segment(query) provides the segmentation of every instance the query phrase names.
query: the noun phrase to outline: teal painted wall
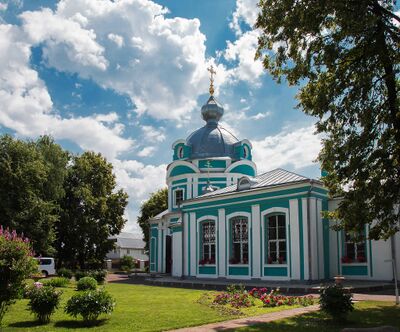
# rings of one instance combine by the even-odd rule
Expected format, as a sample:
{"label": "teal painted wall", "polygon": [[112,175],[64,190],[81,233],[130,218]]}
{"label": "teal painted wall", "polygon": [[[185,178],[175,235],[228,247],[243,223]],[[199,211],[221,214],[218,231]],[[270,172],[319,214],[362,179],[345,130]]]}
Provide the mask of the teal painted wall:
{"label": "teal painted wall", "polygon": [[365,264],[365,266],[355,265],[357,266],[347,265],[342,265],[342,274],[346,276],[346,275],[351,276],[367,276],[368,274],[368,268]]}
{"label": "teal painted wall", "polygon": [[284,277],[288,275],[287,267],[280,267],[276,266],[278,267],[264,267],[264,276],[275,276]]}
{"label": "teal painted wall", "polygon": [[238,173],[250,176],[255,176],[255,171],[252,166],[246,165],[240,165],[235,167],[230,170],[230,173]]}
{"label": "teal painted wall", "polygon": [[[207,167],[214,168],[226,168],[226,160],[199,160],[199,168],[209,168]],[[209,166],[207,166],[207,162],[209,161]]]}
{"label": "teal painted wall", "polygon": [[196,173],[193,169],[187,166],[183,165],[178,165],[173,168],[170,174],[170,177],[186,174],[191,174]]}
{"label": "teal painted wall", "polygon": [[216,267],[214,266],[199,266],[199,274],[216,274]]}
{"label": "teal painted wall", "polygon": [[234,276],[247,276],[249,273],[249,267],[240,266],[229,266],[229,275]]}
{"label": "teal painted wall", "polygon": [[[174,149],[173,159],[174,161],[177,160],[181,159],[181,160],[190,158],[191,154],[191,147],[186,145],[182,143],[178,144],[177,144]],[[181,158],[178,157],[178,151],[180,147],[183,147],[183,157]]]}
{"label": "teal painted wall", "polygon": [[172,185],[180,184],[188,182],[187,181],[187,179],[180,179],[182,180],[178,180],[172,181]]}
{"label": "teal painted wall", "polygon": [[[305,187],[290,189],[283,190],[267,193],[257,194],[240,197],[233,197],[216,201],[210,202],[199,201],[198,203],[192,203],[183,206],[184,210],[192,209],[205,208],[209,207],[215,204],[221,205],[236,204],[240,203],[245,200],[255,200],[250,203],[243,203],[248,205],[253,204],[268,204],[274,200],[282,200],[281,202],[277,201],[271,204],[281,204],[279,206],[285,207],[289,207],[289,203],[287,198],[276,198],[270,199],[270,197],[283,196],[290,195],[302,192],[307,192],[310,186],[303,186]],[[306,194],[300,194],[297,196],[293,196],[289,198],[292,199],[306,197]]]}

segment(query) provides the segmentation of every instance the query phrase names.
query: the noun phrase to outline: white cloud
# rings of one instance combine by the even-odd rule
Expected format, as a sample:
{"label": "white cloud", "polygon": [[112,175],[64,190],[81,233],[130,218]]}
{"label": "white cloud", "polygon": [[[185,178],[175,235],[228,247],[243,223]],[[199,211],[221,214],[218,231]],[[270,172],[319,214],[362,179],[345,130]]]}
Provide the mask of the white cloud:
{"label": "white cloud", "polygon": [[118,47],[122,47],[124,45],[124,41],[123,37],[117,34],[110,33],[109,35],[108,33],[108,39],[114,42]]}
{"label": "white cloud", "polygon": [[6,11],[8,7],[8,4],[6,3],[0,3],[0,11]]}
{"label": "white cloud", "polygon": [[116,174],[117,185],[128,193],[129,197],[129,203],[125,212],[128,222],[125,227],[125,230],[135,232],[133,233],[141,234],[141,230],[136,221],[141,204],[149,198],[150,194],[166,186],[166,164],[162,164],[157,166],[153,165],[147,165],[135,160],[114,160],[113,162],[115,176]]}
{"label": "white cloud", "polygon": [[118,185],[125,190],[126,190],[132,200],[140,203],[148,198],[149,194],[165,186],[166,176],[166,164],[162,164],[157,166],[153,165],[147,165],[135,160],[114,160],[113,163]]}
{"label": "white cloud", "polygon": [[88,149],[100,152],[109,158],[114,158],[120,153],[131,148],[134,140],[122,138],[123,125],[117,122],[118,118],[115,113],[82,117],[73,117],[65,118],[55,112],[51,98],[44,83],[38,76],[37,72],[29,67],[31,51],[30,39],[16,26],[0,24],[0,71],[0,124],[15,131],[18,135],[26,137],[35,137],[45,134],[51,134],[57,139],[67,139],[73,141],[83,149]]}
{"label": "white cloud", "polygon": [[223,54],[226,60],[237,63],[236,67],[229,70],[233,80],[241,80],[259,85],[259,79],[264,72],[264,71],[261,59],[256,60],[254,59],[258,43],[259,32],[256,30],[251,30],[241,35],[238,39],[233,42],[227,41],[227,47]]}
{"label": "white cloud", "polygon": [[311,126],[290,131],[288,129],[274,136],[269,136],[261,140],[252,140],[253,148],[253,159],[257,165],[260,173],[280,167],[290,165],[297,169],[312,165],[320,150],[321,146],[321,141],[319,137],[313,134],[315,130],[314,126]]}
{"label": "white cloud", "polygon": [[[54,12],[48,9],[22,14],[24,28],[35,43],[43,43],[43,54],[48,65],[62,71],[74,72],[85,78],[91,78],[102,86],[130,96],[138,114],[146,113],[158,119],[176,119],[181,120],[189,118],[190,113],[197,105],[196,100],[198,95],[207,91],[208,83],[207,66],[211,61],[205,58],[205,35],[201,33],[199,19],[166,18],[167,9],[149,0],[123,0],[119,1],[103,0],[61,0]],[[219,64],[216,83],[220,86],[227,77],[224,67]]]}
{"label": "white cloud", "polygon": [[144,143],[152,142],[150,143],[157,142],[163,142],[166,138],[165,131],[164,127],[156,128],[152,126],[142,125],[141,128],[143,132],[146,142]]}
{"label": "white cloud", "polygon": [[232,21],[230,24],[231,29],[233,29],[237,35],[243,34],[240,26],[241,22],[245,22],[248,26],[253,27],[256,22],[257,17],[259,10],[257,6],[258,0],[237,0],[235,12],[233,14]]}
{"label": "white cloud", "polygon": [[153,155],[156,150],[157,149],[153,146],[149,146],[145,147],[138,152],[137,155],[141,157],[149,157]]}
{"label": "white cloud", "polygon": [[271,112],[267,111],[269,112],[263,112],[265,113],[260,112],[255,115],[251,116],[250,115],[250,119],[255,120],[259,120],[267,117],[271,115]]}
{"label": "white cloud", "polygon": [[96,33],[92,30],[83,28],[80,22],[54,15],[51,9],[45,8],[40,11],[33,12],[29,11],[21,14],[24,29],[33,44],[44,42],[45,45],[43,49],[44,57],[49,59],[51,65],[57,66],[58,69],[64,70],[68,70],[68,66],[61,66],[66,62],[70,62],[81,66],[92,67],[96,70],[103,71],[107,69],[108,63],[103,54],[105,49],[96,42]]}

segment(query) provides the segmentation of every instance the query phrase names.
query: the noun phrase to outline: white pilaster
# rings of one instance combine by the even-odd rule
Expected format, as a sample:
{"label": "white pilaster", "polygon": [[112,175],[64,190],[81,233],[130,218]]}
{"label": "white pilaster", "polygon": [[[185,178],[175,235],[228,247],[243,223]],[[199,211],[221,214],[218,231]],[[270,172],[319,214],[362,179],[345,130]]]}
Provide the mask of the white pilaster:
{"label": "white pilaster", "polygon": [[292,199],[289,202],[290,213],[289,211],[290,218],[289,222],[290,228],[290,232],[291,254],[290,260],[292,268],[292,274],[291,279],[300,280],[300,239],[298,211],[298,199]]}
{"label": "white pilaster", "polygon": [[311,270],[312,272],[311,279],[314,280],[318,279],[318,266],[319,262],[318,257],[318,234],[316,212],[317,208],[316,207],[316,199],[311,197],[310,199],[309,197],[310,203],[310,211],[309,209],[310,217],[310,242],[309,244],[311,248]]}
{"label": "white pilaster", "polygon": [[194,198],[198,196],[198,178],[196,177],[194,177],[193,182],[193,198]]}
{"label": "white pilaster", "polygon": [[190,272],[189,276],[196,276],[197,274],[197,259],[196,255],[197,241],[196,217],[195,213],[191,212],[193,213],[190,213]]}
{"label": "white pilaster", "polygon": [[183,267],[184,275],[188,275],[188,269],[189,271],[188,264],[189,260],[188,255],[188,230],[189,218],[187,213],[184,214],[183,223],[183,232],[184,250],[182,254],[183,254]]}
{"label": "white pilaster", "polygon": [[307,202],[307,198],[303,198],[302,201],[302,210],[303,230],[303,242],[304,262],[304,277],[305,281],[310,279],[309,270],[309,263],[310,265],[309,258],[309,244],[308,227],[308,223]]}
{"label": "white pilaster", "polygon": [[174,232],[172,235],[172,255],[173,259],[172,274],[173,276],[180,277],[182,274],[182,265],[181,267],[182,261],[182,232]]}
{"label": "white pilaster", "polygon": [[163,253],[162,248],[162,239],[163,235],[162,230],[162,224],[161,222],[158,226],[158,271],[156,272],[163,272],[162,269],[162,259]]}
{"label": "white pilaster", "polygon": [[218,250],[219,258],[218,256],[219,272],[219,276],[221,277],[225,277],[226,275],[225,267],[226,265],[226,232],[225,213],[225,209],[219,209],[218,212],[218,220],[217,224],[218,230]]}
{"label": "white pilaster", "polygon": [[316,208],[316,215],[317,227],[318,233],[317,231],[318,239],[318,278],[323,280],[324,276],[324,258],[323,233],[322,214],[321,216],[322,208],[322,200],[318,198]]}
{"label": "white pilaster", "polygon": [[261,278],[261,251],[260,236],[261,232],[260,221],[260,205],[251,205],[251,217],[252,225],[251,223],[252,231],[252,248],[253,256],[252,260],[253,264],[253,278]]}

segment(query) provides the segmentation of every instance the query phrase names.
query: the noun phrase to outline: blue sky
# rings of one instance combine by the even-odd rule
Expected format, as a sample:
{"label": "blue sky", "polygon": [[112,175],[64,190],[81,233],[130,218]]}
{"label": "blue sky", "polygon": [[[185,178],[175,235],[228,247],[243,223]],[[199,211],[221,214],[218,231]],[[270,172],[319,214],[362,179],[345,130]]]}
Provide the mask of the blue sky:
{"label": "blue sky", "polygon": [[0,133],[9,133],[21,138],[36,138],[43,134],[51,134],[63,147],[77,153],[88,149],[101,152],[113,163],[119,186],[123,187],[131,197],[127,211],[127,231],[139,232],[136,219],[140,204],[152,192],[165,185],[165,167],[172,159],[171,145],[175,140],[186,137],[194,130],[203,125],[200,115],[201,105],[208,99],[208,74],[206,68],[212,63],[217,69],[216,81],[217,97],[226,109],[222,124],[240,139],[248,138],[253,144],[255,161],[260,173],[277,167],[281,167],[312,177],[319,177],[319,168],[313,161],[318,153],[320,141],[313,133],[314,119],[295,109],[297,87],[288,87],[285,82],[279,85],[264,71],[260,62],[254,60],[258,31],[251,30],[257,13],[256,0],[226,0],[222,1],[174,0],[153,1],[145,0],[80,0],[46,1],[0,0]]}

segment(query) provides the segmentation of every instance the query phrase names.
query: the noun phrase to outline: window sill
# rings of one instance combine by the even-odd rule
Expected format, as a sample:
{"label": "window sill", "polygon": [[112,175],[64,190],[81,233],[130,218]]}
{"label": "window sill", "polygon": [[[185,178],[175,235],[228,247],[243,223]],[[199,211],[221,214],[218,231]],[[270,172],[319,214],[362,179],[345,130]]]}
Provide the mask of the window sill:
{"label": "window sill", "polygon": [[214,267],[217,265],[215,264],[198,264],[198,266],[205,266]]}
{"label": "window sill", "polygon": [[276,263],[274,264],[264,264],[264,267],[288,267],[288,264],[287,263],[283,264]]}
{"label": "window sill", "polygon": [[231,267],[236,267],[234,266],[239,267],[248,267],[249,266],[248,262],[247,264],[233,264],[229,263],[228,265]]}
{"label": "window sill", "polygon": [[368,266],[368,262],[353,262],[351,263],[341,263],[342,266]]}

